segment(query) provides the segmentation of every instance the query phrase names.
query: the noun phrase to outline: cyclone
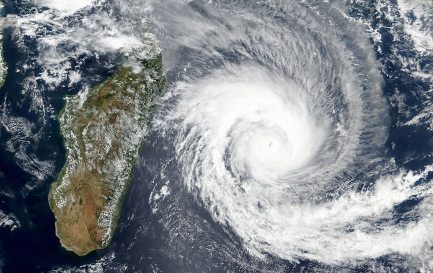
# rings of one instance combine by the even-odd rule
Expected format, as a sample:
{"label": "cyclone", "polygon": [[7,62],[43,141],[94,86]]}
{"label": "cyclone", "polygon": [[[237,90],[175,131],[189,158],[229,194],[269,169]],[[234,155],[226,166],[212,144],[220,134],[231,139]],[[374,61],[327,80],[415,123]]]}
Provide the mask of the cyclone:
{"label": "cyclone", "polygon": [[[152,6],[163,54],[167,51],[168,92],[161,102],[161,109],[155,118],[156,130],[172,144],[181,174],[177,186],[186,188],[197,204],[205,209],[224,231],[237,237],[248,252],[259,259],[266,259],[267,254],[288,261],[311,260],[327,264],[341,264],[394,254],[407,255],[424,264],[431,262],[430,248],[433,237],[429,229],[431,225],[431,184],[421,184],[415,182],[428,174],[428,170],[415,173],[398,168],[387,154],[387,140],[389,127],[388,104],[382,92],[383,80],[371,48],[359,25],[347,19],[342,12],[323,3],[309,6],[298,2],[262,1],[251,3],[247,1],[202,3],[177,1],[163,1]],[[396,224],[392,219],[398,206],[414,196],[423,196],[423,201],[410,211],[414,218]]]}

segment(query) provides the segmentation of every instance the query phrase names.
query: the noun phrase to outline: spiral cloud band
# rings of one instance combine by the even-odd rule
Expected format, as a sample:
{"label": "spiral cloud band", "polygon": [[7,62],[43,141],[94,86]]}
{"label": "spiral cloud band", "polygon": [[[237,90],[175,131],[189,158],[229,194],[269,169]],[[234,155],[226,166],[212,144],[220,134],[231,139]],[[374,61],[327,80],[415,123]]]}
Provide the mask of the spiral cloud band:
{"label": "spiral cloud band", "polygon": [[[431,183],[415,183],[427,174],[428,170],[415,174],[398,169],[385,152],[389,122],[387,104],[381,90],[383,83],[368,41],[363,35],[361,29],[336,10],[322,3],[308,8],[294,0],[284,4],[279,1],[219,1],[207,4],[189,3],[182,1],[158,1],[151,6],[168,70],[168,93],[163,100],[163,108],[157,116],[156,128],[174,143],[175,159],[182,170],[182,178],[179,182],[227,233],[235,234],[249,252],[261,260],[270,255],[289,261],[312,260],[328,264],[338,264],[396,254],[409,255],[422,264],[432,263],[429,253],[432,242]],[[396,223],[393,219],[397,206],[413,196],[422,197],[423,201],[411,209],[412,218]]]}

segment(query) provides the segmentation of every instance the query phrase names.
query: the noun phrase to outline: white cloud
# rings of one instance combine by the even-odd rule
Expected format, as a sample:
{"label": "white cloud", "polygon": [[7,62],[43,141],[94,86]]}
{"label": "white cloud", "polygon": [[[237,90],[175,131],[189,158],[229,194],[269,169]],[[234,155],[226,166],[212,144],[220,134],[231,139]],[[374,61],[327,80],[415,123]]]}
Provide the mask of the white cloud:
{"label": "white cloud", "polygon": [[57,0],[38,0],[38,4],[41,6],[46,7],[60,11],[71,14],[76,12],[84,8],[88,7],[92,5],[97,1],[93,0],[75,0],[71,1]]}

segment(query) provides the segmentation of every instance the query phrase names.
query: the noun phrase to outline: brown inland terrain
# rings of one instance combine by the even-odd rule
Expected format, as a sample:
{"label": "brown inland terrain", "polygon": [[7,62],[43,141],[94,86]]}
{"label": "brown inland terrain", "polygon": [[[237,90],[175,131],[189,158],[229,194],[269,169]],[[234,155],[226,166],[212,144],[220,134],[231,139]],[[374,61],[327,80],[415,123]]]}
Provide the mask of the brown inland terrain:
{"label": "brown inland terrain", "polygon": [[165,79],[163,75],[161,56],[159,55],[151,59],[140,62],[140,69],[134,72],[132,68],[124,66],[119,69],[109,79],[85,92],[66,98],[66,105],[60,116],[61,132],[64,138],[66,150],[66,162],[57,180],[52,185],[49,195],[50,206],[56,219],[56,233],[60,240],[63,247],[74,252],[79,255],[85,255],[94,250],[106,247],[110,241],[116,228],[122,205],[123,199],[126,193],[130,182],[131,176],[142,142],[146,135],[155,94],[162,89]]}

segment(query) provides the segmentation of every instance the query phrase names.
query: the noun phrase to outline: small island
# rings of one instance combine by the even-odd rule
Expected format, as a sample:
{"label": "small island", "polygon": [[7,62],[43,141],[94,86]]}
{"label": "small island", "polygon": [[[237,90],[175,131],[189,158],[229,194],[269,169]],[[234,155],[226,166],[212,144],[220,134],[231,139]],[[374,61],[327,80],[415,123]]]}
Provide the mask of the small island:
{"label": "small island", "polygon": [[110,241],[116,228],[125,195],[128,189],[132,174],[139,152],[140,147],[148,131],[150,115],[154,105],[154,95],[163,88],[165,81],[162,69],[162,59],[160,54],[149,59],[139,61],[139,66],[124,65],[120,68],[106,81],[86,91],[66,98],[66,104],[59,117],[61,129],[67,153],[66,162],[57,180],[52,185],[49,195],[49,203],[56,219],[56,233],[63,247],[82,256],[94,250],[106,247]]}

